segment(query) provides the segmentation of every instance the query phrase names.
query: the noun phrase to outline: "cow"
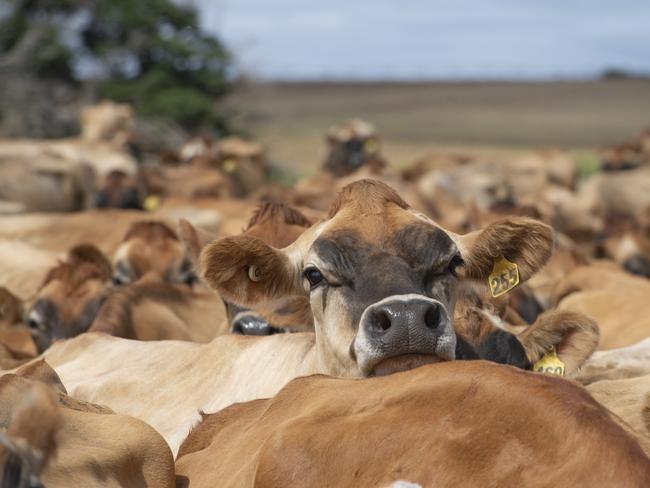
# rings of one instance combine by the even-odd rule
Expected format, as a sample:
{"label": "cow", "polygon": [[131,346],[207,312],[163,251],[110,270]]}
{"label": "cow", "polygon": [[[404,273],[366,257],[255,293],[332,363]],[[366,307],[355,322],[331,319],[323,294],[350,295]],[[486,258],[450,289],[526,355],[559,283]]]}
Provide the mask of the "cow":
{"label": "cow", "polygon": [[[314,333],[277,334],[266,337],[219,336],[207,345],[170,341],[147,343],[89,333],[54,345],[44,354],[73,396],[109,406],[117,412],[142,418],[163,434],[175,453],[198,416],[198,411],[213,412],[234,403],[273,395],[292,378],[317,373],[353,377],[364,377],[393,373],[431,362],[480,357],[470,343],[455,333],[452,320],[458,281],[487,281],[496,261],[502,258],[517,266],[518,279],[522,284],[547,261],[552,251],[553,237],[550,227],[528,219],[509,219],[464,236],[449,233],[411,209],[391,188],[372,179],[351,184],[339,194],[327,220],[314,225],[289,246],[279,250],[248,234],[217,239],[200,251],[201,277],[226,299],[244,307],[292,296],[309,297],[314,321]],[[576,314],[547,317],[521,342],[504,333],[483,350],[489,360],[493,351],[525,367],[554,346],[567,365],[567,371],[578,366],[594,347],[594,322]],[[587,330],[591,347],[575,346],[579,330]],[[133,381],[141,374],[147,375],[148,381]],[[500,286],[508,287],[505,276]]]}
{"label": "cow", "polygon": [[68,395],[56,374],[45,362],[40,361],[0,377],[0,426],[7,431],[0,432],[0,470],[3,474],[1,486],[25,488],[39,486],[57,487],[80,486],[151,486],[170,487],[175,486],[173,459],[168,447],[158,433],[141,421],[130,417],[114,414],[110,409],[74,399]]}
{"label": "cow", "polygon": [[620,221],[614,225],[610,225],[605,235],[598,244],[595,251],[597,257],[611,259],[628,272],[635,275],[642,276],[646,278],[650,278],[650,226],[642,224],[634,220]]}
{"label": "cow", "polygon": [[604,351],[598,351],[577,370],[571,375],[572,379],[585,386],[595,399],[621,418],[640,436],[645,452],[650,456],[650,337],[640,342],[626,347]]}
{"label": "cow", "polygon": [[113,259],[113,284],[120,286],[136,282],[147,275],[160,281],[193,285],[198,280],[186,250],[175,231],[163,221],[157,220],[141,220],[132,223],[126,232],[122,242],[115,252]]}
{"label": "cow", "polygon": [[43,351],[56,339],[72,337],[88,330],[109,292],[109,285],[111,278],[111,265],[107,258],[92,244],[81,244],[71,249],[64,261],[48,271],[36,295],[31,301],[26,317],[27,324],[31,331],[39,351]]}
{"label": "cow", "polygon": [[[267,335],[288,330],[311,330],[313,326],[309,302],[301,297],[284,299],[252,309],[241,307],[227,301],[224,302],[232,332],[245,335]],[[311,226],[312,222],[297,209],[282,203],[267,202],[259,206],[254,212],[242,233],[259,239],[271,246],[282,248],[291,244],[307,229]],[[179,224],[180,235],[190,252],[195,263],[198,264],[200,250],[217,237],[198,230],[182,218]]]}
{"label": "cow", "polygon": [[137,161],[134,155],[134,129],[133,112],[129,106],[104,102],[95,106],[85,107],[82,116],[82,133],[80,137],[54,140],[22,140],[0,141],[0,200],[8,200],[16,203],[16,211],[61,212],[79,210],[92,207],[94,203],[104,206],[131,208],[138,205],[136,184],[124,184],[119,188],[110,184],[114,181],[108,175],[117,173],[133,178],[137,171]]}
{"label": "cow", "polygon": [[147,280],[113,290],[108,296],[88,329],[91,332],[101,332],[119,337],[144,341],[167,340],[180,340],[206,343],[219,335],[228,333],[230,329],[223,304],[216,293],[201,287],[191,287],[181,284]]}
{"label": "cow", "polygon": [[233,405],[215,414],[207,415],[182,445],[175,465],[180,486],[200,487],[271,486],[301,486],[454,487],[458,486],[543,487],[605,486],[638,487],[650,485],[650,460],[627,427],[583,390],[566,381],[546,375],[538,375],[488,363],[458,361],[428,366],[386,377],[358,381],[317,375],[293,380],[272,398]]}
{"label": "cow", "polygon": [[235,137],[222,138],[215,143],[204,140],[189,151],[181,151],[180,160],[187,158],[186,163],[178,166],[143,166],[140,175],[148,194],[164,198],[178,196],[193,199],[203,197],[221,198],[228,197],[241,198],[246,196],[263,185],[268,176],[268,168],[261,145]]}
{"label": "cow", "polygon": [[577,267],[556,284],[555,301],[558,305],[558,309],[588,315],[598,322],[601,332],[600,349],[611,349],[631,345],[650,336],[650,318],[645,314],[638,312],[646,307],[650,289],[650,283],[646,278],[630,275],[611,262],[605,261]]}
{"label": "cow", "polygon": [[374,127],[370,124],[359,119],[352,119],[340,126],[333,126],[328,130],[326,139],[328,147],[328,153],[322,167],[324,171],[331,173],[335,178],[349,175],[363,166],[368,166],[375,174],[379,172],[385,167],[386,163],[380,153],[380,143]]}

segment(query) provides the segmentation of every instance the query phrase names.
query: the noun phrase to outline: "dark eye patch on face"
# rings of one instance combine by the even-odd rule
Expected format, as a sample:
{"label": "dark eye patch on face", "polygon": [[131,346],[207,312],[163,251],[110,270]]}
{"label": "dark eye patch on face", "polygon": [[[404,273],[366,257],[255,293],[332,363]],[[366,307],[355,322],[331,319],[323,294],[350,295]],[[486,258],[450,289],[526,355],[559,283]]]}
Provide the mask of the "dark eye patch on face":
{"label": "dark eye patch on face", "polygon": [[339,230],[332,233],[326,237],[319,238],[314,243],[312,247],[326,267],[324,271],[328,276],[333,275],[334,280],[350,286],[354,286],[354,277],[358,272],[364,261],[364,255],[370,255],[372,250],[368,244],[363,241],[357,232],[348,230]]}
{"label": "dark eye patch on face", "polygon": [[401,258],[414,270],[427,272],[431,271],[436,274],[444,273],[455,257],[459,256],[457,247],[448,234],[441,229],[419,222],[405,226],[397,231],[392,237],[391,244]]}

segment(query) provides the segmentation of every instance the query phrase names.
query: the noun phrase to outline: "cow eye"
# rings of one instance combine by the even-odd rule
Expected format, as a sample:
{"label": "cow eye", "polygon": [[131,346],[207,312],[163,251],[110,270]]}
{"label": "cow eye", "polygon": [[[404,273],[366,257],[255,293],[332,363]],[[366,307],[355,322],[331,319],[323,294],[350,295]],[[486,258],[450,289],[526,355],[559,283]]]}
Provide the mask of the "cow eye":
{"label": "cow eye", "polygon": [[112,276],[112,281],[113,285],[118,286],[122,286],[127,284],[131,281],[127,278],[121,275],[116,275]]}
{"label": "cow eye", "polygon": [[309,283],[311,288],[313,288],[320,284],[325,279],[322,273],[315,267],[310,267],[304,270],[303,276],[307,279]]}
{"label": "cow eye", "polygon": [[454,276],[458,276],[457,272],[457,268],[463,265],[465,263],[464,262],[463,258],[459,255],[455,255],[450,262],[448,267],[448,271]]}

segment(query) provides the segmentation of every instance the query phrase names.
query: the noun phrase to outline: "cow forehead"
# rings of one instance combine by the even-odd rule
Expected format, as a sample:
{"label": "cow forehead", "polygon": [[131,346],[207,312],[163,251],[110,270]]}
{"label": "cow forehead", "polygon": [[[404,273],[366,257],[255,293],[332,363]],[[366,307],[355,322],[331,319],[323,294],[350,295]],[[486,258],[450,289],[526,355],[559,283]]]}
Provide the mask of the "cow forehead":
{"label": "cow forehead", "polygon": [[447,260],[457,253],[458,249],[452,238],[447,232],[430,221],[423,220],[418,216],[408,211],[392,209],[393,210],[372,215],[364,215],[363,218],[351,219],[343,215],[337,216],[316,232],[316,238],[311,247],[320,260],[329,263],[332,267],[350,270],[354,265],[380,254],[397,256],[412,268],[435,265],[437,262]]}

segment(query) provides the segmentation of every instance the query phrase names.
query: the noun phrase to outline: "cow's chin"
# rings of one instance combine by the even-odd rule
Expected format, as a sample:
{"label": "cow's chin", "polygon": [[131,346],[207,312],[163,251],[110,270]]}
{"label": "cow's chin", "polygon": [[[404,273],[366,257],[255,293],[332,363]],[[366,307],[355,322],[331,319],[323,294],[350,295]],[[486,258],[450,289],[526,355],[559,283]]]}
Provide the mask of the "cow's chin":
{"label": "cow's chin", "polygon": [[426,364],[439,362],[443,361],[438,356],[422,354],[406,354],[386,359],[377,364],[373,369],[370,376],[384,376],[399,372],[413,369]]}

